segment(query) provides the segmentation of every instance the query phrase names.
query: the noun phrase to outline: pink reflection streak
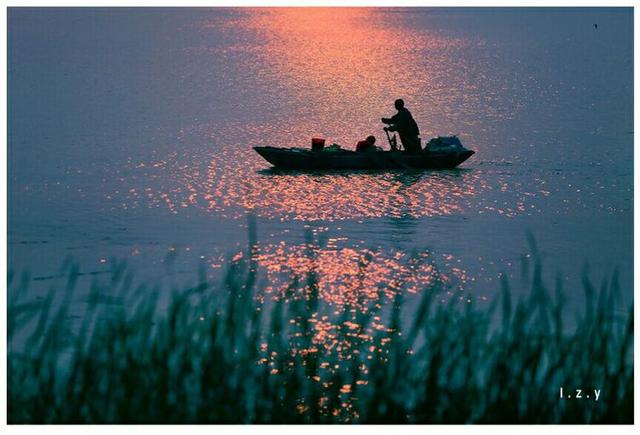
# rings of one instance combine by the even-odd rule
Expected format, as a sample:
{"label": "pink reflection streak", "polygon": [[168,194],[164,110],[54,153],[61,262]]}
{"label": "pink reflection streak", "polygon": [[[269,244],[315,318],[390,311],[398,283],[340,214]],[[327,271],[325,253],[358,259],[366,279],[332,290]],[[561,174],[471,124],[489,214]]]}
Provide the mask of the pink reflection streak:
{"label": "pink reflection streak", "polygon": [[[286,303],[294,299],[308,299],[312,291],[305,283],[307,274],[321,270],[317,275],[318,298],[324,303],[323,313],[315,312],[306,320],[312,325],[312,335],[309,347],[297,347],[294,343],[288,351],[302,365],[306,365],[306,357],[313,353],[318,359],[318,371],[309,378],[328,390],[335,387],[330,380],[333,374],[342,366],[354,367],[352,361],[357,360],[356,385],[364,386],[368,384],[369,362],[374,358],[387,359],[391,342],[396,332],[386,324],[391,304],[400,291],[409,294],[435,290],[433,286],[439,284],[447,290],[460,289],[467,279],[465,271],[458,267],[447,269],[445,273],[440,272],[433,262],[429,252],[421,252],[411,256],[399,251],[383,252],[364,249],[329,247],[320,248],[314,244],[289,245],[282,242],[274,245],[258,246],[253,250],[252,258],[261,269],[265,270],[270,286],[257,296],[267,306],[271,298],[280,299]],[[342,416],[346,419],[358,419],[357,414],[351,412],[352,404],[350,394],[354,386],[350,384],[340,385],[341,399],[340,408],[330,408],[319,399],[324,413]],[[279,373],[276,364],[278,354],[263,344],[260,350],[262,356],[257,363],[270,367],[270,373],[276,377]],[[376,308],[368,325],[358,324],[358,314]],[[295,278],[301,285],[292,293],[287,285]],[[291,318],[288,323],[300,327],[302,319]],[[448,263],[456,259],[448,254],[442,256]],[[297,412],[305,413],[306,408],[302,403]]]}

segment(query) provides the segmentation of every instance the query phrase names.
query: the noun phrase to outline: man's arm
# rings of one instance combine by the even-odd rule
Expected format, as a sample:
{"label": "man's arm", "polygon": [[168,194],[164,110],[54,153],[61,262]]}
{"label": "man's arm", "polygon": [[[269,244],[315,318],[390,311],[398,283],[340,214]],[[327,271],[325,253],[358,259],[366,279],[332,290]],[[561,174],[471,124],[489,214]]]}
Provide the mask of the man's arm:
{"label": "man's arm", "polygon": [[386,124],[395,124],[399,121],[399,117],[397,113],[396,115],[394,115],[390,118],[382,118],[382,122]]}

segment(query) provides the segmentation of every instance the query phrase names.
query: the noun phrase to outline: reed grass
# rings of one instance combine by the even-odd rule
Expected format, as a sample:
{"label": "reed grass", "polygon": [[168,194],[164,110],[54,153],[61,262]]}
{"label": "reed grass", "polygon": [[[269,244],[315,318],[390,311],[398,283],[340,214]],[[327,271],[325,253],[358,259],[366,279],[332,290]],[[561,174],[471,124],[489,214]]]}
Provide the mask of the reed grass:
{"label": "reed grass", "polygon": [[[616,274],[597,289],[585,275],[583,284],[585,306],[572,327],[567,327],[568,311],[560,278],[551,288],[542,279],[542,264],[535,251],[528,295],[517,300],[506,278],[492,303],[461,303],[455,297],[442,304],[444,289],[432,284],[417,296],[399,294],[387,304],[372,304],[363,309],[347,307],[340,312],[318,297],[318,270],[293,280],[283,294],[261,303],[258,270],[251,253],[231,262],[222,281],[210,283],[202,270],[195,286],[174,290],[168,304],[159,300],[160,289],[133,286],[134,275],[123,262],[116,264],[108,284],[96,279],[89,289],[78,287],[78,266],[67,260],[61,270],[68,279],[64,288],[53,287],[45,298],[35,301],[26,299],[30,276],[9,273],[8,340],[8,423],[503,423],[633,423],[633,309],[617,306],[619,286]],[[560,386],[566,391],[601,389],[600,399],[559,399]],[[69,314],[71,301],[84,291],[88,308],[74,321]]]}

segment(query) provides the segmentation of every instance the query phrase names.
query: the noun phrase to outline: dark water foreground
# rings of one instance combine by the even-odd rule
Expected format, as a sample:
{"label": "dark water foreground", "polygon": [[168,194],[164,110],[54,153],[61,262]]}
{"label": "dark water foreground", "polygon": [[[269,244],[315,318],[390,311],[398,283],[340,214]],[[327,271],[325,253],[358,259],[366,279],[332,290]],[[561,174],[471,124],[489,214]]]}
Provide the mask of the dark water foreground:
{"label": "dark water foreground", "polygon": [[[308,270],[278,293],[265,297],[267,285],[257,271],[255,243],[243,256],[234,256],[222,282],[208,282],[203,268],[197,285],[174,290],[169,303],[160,298],[160,289],[133,287],[134,275],[123,263],[115,264],[109,282],[94,281],[90,288],[79,289],[78,268],[69,260],[61,268],[69,278],[64,289],[52,287],[47,297],[35,301],[25,298],[30,277],[9,274],[8,422],[13,423],[581,423],[633,423],[633,308],[616,306],[620,290],[616,274],[598,288],[584,277],[585,306],[579,315],[567,308],[561,279],[553,285],[543,282],[542,265],[533,243],[529,291],[513,290],[505,278],[498,298],[485,304],[449,296],[447,285],[437,280],[418,293],[403,291],[406,275],[383,287],[366,288],[368,258],[361,258],[358,299],[339,306],[319,296],[319,273],[312,248],[307,253]],[[70,301],[84,291],[87,308],[80,317],[69,316]],[[419,259],[408,261],[408,269],[415,268]],[[515,302],[513,294],[529,294]],[[379,296],[368,298],[367,291]]]}

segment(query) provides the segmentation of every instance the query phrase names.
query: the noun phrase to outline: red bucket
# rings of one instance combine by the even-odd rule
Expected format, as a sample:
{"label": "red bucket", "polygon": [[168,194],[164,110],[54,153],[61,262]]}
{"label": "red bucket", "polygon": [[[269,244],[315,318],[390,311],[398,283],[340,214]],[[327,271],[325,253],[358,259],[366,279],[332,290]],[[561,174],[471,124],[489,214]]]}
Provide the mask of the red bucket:
{"label": "red bucket", "polygon": [[311,139],[312,143],[312,150],[315,151],[322,151],[324,148],[325,143],[325,139],[321,138],[313,138]]}

